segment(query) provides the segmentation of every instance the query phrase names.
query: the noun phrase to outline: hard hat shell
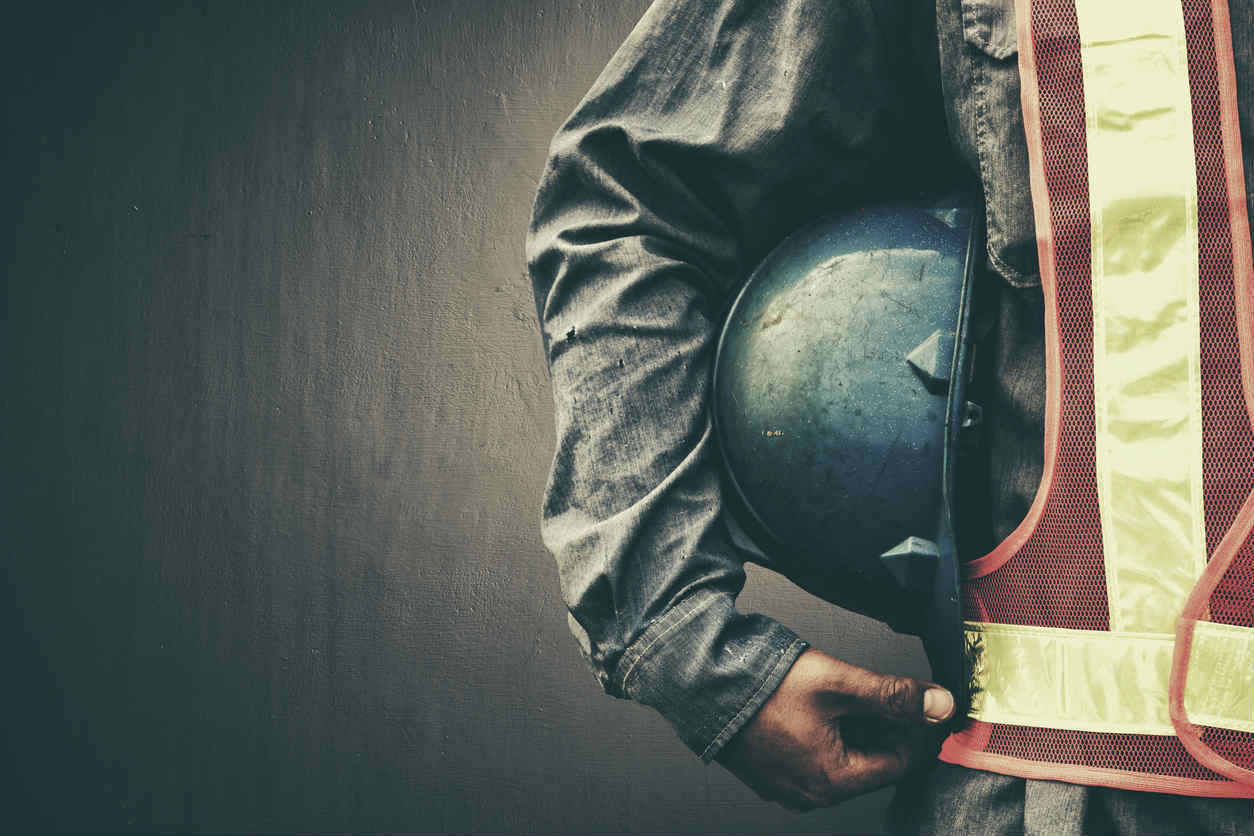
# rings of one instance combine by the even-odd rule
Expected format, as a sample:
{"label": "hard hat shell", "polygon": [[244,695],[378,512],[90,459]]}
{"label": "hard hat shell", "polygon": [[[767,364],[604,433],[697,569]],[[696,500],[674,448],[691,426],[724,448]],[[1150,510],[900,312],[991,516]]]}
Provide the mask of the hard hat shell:
{"label": "hard hat shell", "polygon": [[982,252],[982,214],[971,194],[896,200],[830,214],[804,227],[781,242],[753,272],[727,314],[714,365],[713,418],[735,516],[778,570],[819,596],[924,638],[936,680],[959,693],[965,684],[953,508],[958,450],[965,432],[980,422],[980,408],[964,398],[969,375],[972,274]]}

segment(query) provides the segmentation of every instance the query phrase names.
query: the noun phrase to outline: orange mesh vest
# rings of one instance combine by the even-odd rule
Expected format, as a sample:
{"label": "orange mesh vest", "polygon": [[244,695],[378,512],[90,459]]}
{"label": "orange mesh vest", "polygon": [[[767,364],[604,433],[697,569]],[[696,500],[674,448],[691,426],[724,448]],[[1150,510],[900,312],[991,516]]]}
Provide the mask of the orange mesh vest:
{"label": "orange mesh vest", "polygon": [[990,553],[967,564],[963,592],[973,696],[970,725],[945,741],[943,761],[1019,776],[1200,796],[1254,797],[1254,288],[1227,0],[1018,0],[1020,67],[1046,316],[1047,370],[1045,469],[1035,501],[1019,527]]}

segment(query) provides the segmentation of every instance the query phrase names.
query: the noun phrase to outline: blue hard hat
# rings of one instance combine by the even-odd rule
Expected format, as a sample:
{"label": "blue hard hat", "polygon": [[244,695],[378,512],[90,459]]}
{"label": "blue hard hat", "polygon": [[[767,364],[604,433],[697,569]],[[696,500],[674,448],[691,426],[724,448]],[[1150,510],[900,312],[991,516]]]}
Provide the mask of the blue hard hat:
{"label": "blue hard hat", "polygon": [[982,208],[973,194],[960,193],[891,201],[832,213],[804,227],[780,243],[752,273],[727,314],[714,365],[713,417],[734,517],[775,567],[814,594],[923,638],[935,679],[962,700],[966,687],[955,512],[958,467],[971,456],[983,413],[968,399],[974,278],[984,250]]}

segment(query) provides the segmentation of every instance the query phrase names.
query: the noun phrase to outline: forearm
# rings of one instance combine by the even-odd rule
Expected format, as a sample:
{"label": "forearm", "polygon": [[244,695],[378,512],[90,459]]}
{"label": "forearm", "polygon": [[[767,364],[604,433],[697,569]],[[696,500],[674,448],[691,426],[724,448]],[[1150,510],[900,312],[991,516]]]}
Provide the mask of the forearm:
{"label": "forearm", "polygon": [[[626,237],[596,244],[586,243],[564,259],[563,281],[547,296],[549,349],[559,441],[542,513],[544,539],[557,558],[563,590],[572,616],[586,636],[585,650],[606,691],[654,706],[666,716],[693,750],[709,758],[772,691],[804,646],[788,629],[763,617],[738,614],[732,603],[745,581],[741,560],[728,540],[707,405],[709,366],[717,335],[719,299],[692,264],[661,256],[638,237]],[[581,281],[572,274],[586,262],[591,275]],[[562,297],[563,288],[576,288],[575,301]]]}

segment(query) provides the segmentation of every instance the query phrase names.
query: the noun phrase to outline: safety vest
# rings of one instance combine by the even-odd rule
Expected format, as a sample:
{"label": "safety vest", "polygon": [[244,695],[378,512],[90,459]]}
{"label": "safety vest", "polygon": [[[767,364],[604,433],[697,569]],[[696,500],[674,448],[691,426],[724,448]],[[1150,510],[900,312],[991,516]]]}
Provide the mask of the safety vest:
{"label": "safety vest", "polygon": [[1047,381],[1044,475],[1023,523],[991,552],[968,563],[963,588],[972,695],[969,726],[947,739],[940,758],[948,762],[1019,776],[1198,796],[1254,797],[1254,323],[1254,284],[1227,0],[1018,0],[1020,71],[1045,308]]}

